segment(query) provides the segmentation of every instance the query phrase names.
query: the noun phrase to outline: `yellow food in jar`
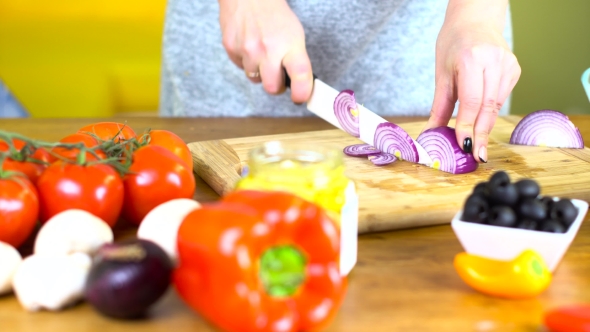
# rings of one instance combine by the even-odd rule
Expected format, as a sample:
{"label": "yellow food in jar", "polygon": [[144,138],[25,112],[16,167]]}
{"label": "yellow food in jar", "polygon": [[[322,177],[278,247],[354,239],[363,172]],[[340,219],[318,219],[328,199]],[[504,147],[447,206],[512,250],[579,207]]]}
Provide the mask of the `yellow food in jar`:
{"label": "yellow food in jar", "polygon": [[325,209],[330,216],[336,223],[340,225],[340,213],[346,201],[345,192],[350,181],[346,176],[341,152],[337,150],[318,146],[310,147],[272,141],[250,151],[248,163],[248,174],[237,183],[236,189],[276,190],[289,192],[314,203]]}

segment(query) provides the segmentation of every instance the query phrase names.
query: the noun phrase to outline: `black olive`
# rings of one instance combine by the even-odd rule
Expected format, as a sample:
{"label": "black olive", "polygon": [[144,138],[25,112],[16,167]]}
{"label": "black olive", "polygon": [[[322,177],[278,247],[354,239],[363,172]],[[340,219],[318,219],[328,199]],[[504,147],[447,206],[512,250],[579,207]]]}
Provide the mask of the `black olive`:
{"label": "black olive", "polygon": [[516,182],[515,185],[517,188],[519,195],[521,199],[526,198],[536,198],[540,193],[540,188],[539,184],[535,181],[531,179],[523,179]]}
{"label": "black olive", "polygon": [[517,213],[521,219],[529,219],[537,221],[541,221],[545,219],[547,214],[545,207],[545,205],[540,201],[532,198],[528,198],[523,201],[517,206]]}
{"label": "black olive", "polygon": [[464,205],[463,213],[461,219],[463,221],[479,223],[485,223],[487,219],[488,213],[488,204],[484,197],[480,194],[471,194],[467,199]]}
{"label": "black olive", "polygon": [[578,212],[576,208],[573,204],[569,199],[561,199],[553,204],[553,206],[550,212],[550,216],[552,220],[558,221],[569,227],[577,217]]}
{"label": "black olive", "polygon": [[514,184],[510,183],[503,183],[491,184],[490,182],[490,190],[489,194],[491,202],[495,205],[502,205],[515,206],[518,202],[519,199],[518,192]]}
{"label": "black olive", "polygon": [[521,221],[516,225],[516,228],[530,230],[537,230],[538,228],[538,222],[534,220],[526,219],[525,219]]}
{"label": "black olive", "polygon": [[472,193],[475,194],[481,194],[485,196],[486,198],[489,194],[488,183],[486,182],[479,182],[474,188]]}
{"label": "black olive", "polygon": [[564,226],[560,222],[553,220],[545,220],[541,225],[539,229],[540,230],[545,232],[558,233],[565,233],[566,230]]}
{"label": "black olive", "polygon": [[506,206],[494,206],[489,213],[488,222],[491,225],[507,227],[512,227],[516,224],[517,220],[516,215],[510,207]]}
{"label": "black olive", "polygon": [[489,180],[489,185],[494,186],[499,185],[504,186],[508,185],[510,183],[510,179],[507,173],[503,171],[498,171],[492,175]]}
{"label": "black olive", "polygon": [[545,196],[540,199],[540,200],[544,205],[547,212],[547,215],[549,215],[554,203],[553,197]]}

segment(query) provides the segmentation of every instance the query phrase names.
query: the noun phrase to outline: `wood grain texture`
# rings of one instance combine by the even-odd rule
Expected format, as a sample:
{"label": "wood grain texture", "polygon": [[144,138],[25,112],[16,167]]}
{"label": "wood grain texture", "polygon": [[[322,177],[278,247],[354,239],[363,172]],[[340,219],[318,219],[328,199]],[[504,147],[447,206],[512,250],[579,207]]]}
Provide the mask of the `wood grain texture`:
{"label": "wood grain texture", "polygon": [[[587,216],[576,237],[555,273],[550,287],[540,296],[531,300],[512,301],[493,298],[477,293],[464,284],[454,270],[452,263],[454,256],[462,250],[450,226],[445,225],[360,235],[359,240],[358,262],[349,279],[349,288],[343,306],[326,332],[409,332],[435,332],[492,331],[537,332],[545,331],[542,322],[544,312],[558,306],[590,302],[590,218]],[[47,312],[29,313],[22,309],[13,295],[0,296],[0,332],[60,332],[65,331],[88,332],[129,332],[217,331],[183,303],[171,288],[166,296],[156,304],[147,319],[132,321],[113,320],[100,316],[85,302],[58,313]],[[176,119],[131,118],[128,123],[141,132],[145,127],[172,130],[187,142],[331,129],[329,125],[317,118],[297,119]],[[52,119],[0,120],[0,129],[16,131],[38,139],[55,140],[91,122],[114,120],[110,119]],[[194,198],[202,202],[215,200],[219,197],[207,184],[198,179],[198,187]],[[584,138],[590,138],[590,116],[571,116],[572,121],[579,127]],[[137,228],[131,225],[119,224],[114,232],[117,239],[133,237]],[[399,123],[425,120],[421,118],[406,119],[388,118],[392,122]],[[563,172],[571,172],[565,162]]]}
{"label": "wood grain texture", "polygon": [[213,190],[221,195],[226,194],[234,188],[230,185],[238,182],[242,169],[242,165],[238,156],[234,150],[226,143],[222,140],[206,141],[199,144],[195,144],[190,146],[193,159],[193,164],[197,174],[202,178],[209,180],[207,182]]}
{"label": "wood grain texture", "polygon": [[[489,163],[481,165],[475,172],[455,175],[433,169],[422,165],[401,161],[382,167],[376,167],[366,158],[344,157],[347,170],[347,176],[355,181],[359,195],[359,234],[449,223],[477,182],[487,180],[495,170],[506,170],[514,180],[533,177],[541,184],[544,194],[590,200],[590,149],[563,149],[521,146],[508,144],[511,133],[520,118],[512,116],[498,119],[490,138],[489,149]],[[197,162],[195,172],[221,196],[231,190],[239,179],[235,170],[240,161],[246,163],[251,149],[266,142],[276,140],[288,143],[299,143],[325,146],[340,150],[345,146],[363,142],[337,129],[320,131],[248,137],[190,143],[189,146]],[[410,122],[399,124],[415,139],[424,127],[423,122]]]}

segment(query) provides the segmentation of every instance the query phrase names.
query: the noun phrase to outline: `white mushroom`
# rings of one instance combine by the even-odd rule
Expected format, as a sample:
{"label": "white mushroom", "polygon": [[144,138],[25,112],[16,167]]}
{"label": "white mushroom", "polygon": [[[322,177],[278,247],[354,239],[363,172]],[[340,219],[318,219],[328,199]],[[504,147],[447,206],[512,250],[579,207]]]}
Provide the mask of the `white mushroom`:
{"label": "white mushroom", "polygon": [[70,209],[57,214],[47,221],[41,228],[35,240],[34,254],[64,255],[76,252],[83,252],[91,255],[103,244],[112,242],[114,237],[112,229],[105,221],[86,211],[77,209]]}
{"label": "white mushroom", "polygon": [[22,261],[22,258],[19,252],[15,248],[8,244],[0,241],[0,295],[8,293],[12,291],[12,284],[13,276],[18,267]]}
{"label": "white mushroom", "polygon": [[31,311],[37,311],[44,309],[55,311],[60,310],[82,299],[87,276],[92,263],[90,256],[84,253],[76,253],[68,255],[33,255],[26,258],[19,266],[13,278],[13,288],[18,300],[24,309]]}
{"label": "white mushroom", "polygon": [[168,255],[175,265],[177,261],[177,247],[176,243],[178,230],[185,217],[191,212],[201,206],[197,201],[190,199],[174,199],[159,205],[150,211],[143,219],[138,229],[137,236],[138,238],[152,241],[161,247]]}

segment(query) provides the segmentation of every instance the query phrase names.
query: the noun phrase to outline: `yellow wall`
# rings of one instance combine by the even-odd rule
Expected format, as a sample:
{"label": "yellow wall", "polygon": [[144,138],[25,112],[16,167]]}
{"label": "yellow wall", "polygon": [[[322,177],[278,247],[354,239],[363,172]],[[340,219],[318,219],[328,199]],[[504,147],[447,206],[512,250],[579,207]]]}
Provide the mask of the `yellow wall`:
{"label": "yellow wall", "polygon": [[515,54],[519,60],[522,70],[521,78],[514,90],[511,113],[524,114],[540,109],[548,108],[558,110],[568,114],[590,114],[590,103],[582,87],[581,76],[585,69],[590,68],[590,0],[567,0],[563,1],[545,0],[519,0],[511,2],[513,17]]}
{"label": "yellow wall", "polygon": [[[154,111],[158,108],[162,32],[166,0],[53,0],[49,1],[29,0],[0,0],[0,76],[34,117],[82,117],[109,116],[119,112]],[[514,91],[512,113],[525,114],[541,108],[552,108],[568,113],[590,113],[590,104],[581,85],[580,77],[583,71],[590,66],[590,0],[551,1],[547,0],[511,0],[515,40],[515,52],[523,70],[521,78]]]}
{"label": "yellow wall", "polygon": [[59,117],[78,116],[82,117],[109,116],[117,112],[142,111],[156,111],[158,104],[162,31],[165,6],[165,0],[103,0],[99,1],[77,0],[0,0],[0,76],[33,117]]}

